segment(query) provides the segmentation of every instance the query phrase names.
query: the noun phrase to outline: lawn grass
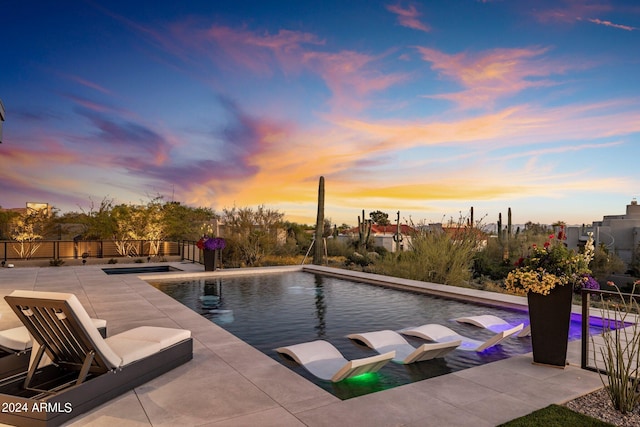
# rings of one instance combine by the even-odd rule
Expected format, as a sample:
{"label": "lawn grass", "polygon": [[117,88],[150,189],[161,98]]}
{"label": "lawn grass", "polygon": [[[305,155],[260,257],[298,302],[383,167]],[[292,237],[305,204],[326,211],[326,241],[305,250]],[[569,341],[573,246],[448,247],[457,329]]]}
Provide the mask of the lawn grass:
{"label": "lawn grass", "polygon": [[564,406],[553,404],[542,409],[533,412],[527,415],[510,421],[499,426],[500,427],[537,427],[541,426],[550,427],[610,427],[614,425],[573,411]]}

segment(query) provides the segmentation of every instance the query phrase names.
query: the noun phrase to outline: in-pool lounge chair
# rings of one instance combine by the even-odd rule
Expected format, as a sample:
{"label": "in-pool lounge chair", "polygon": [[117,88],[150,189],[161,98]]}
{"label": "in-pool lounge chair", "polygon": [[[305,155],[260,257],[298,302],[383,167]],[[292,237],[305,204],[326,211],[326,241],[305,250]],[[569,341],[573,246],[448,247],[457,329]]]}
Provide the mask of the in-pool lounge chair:
{"label": "in-pool lounge chair", "polygon": [[314,341],[277,348],[276,351],[281,354],[287,356],[306,368],[312,374],[321,379],[333,382],[338,382],[351,377],[370,372],[376,372],[391,360],[395,355],[394,351],[383,354],[360,359],[355,359],[350,361],[346,360],[337,348],[327,341],[321,340]]}
{"label": "in-pool lounge chair", "polygon": [[[132,329],[104,339],[98,331],[75,295],[64,293],[28,291],[15,291],[4,299],[18,316],[33,338],[33,348],[28,370],[25,374],[0,381],[0,400],[12,407],[25,409],[25,411],[0,412],[0,422],[17,425],[54,426],[69,420],[192,359],[192,338],[189,330],[145,326]],[[51,360],[51,364],[39,366],[45,355]]]}
{"label": "in-pool lounge chair", "polygon": [[[470,324],[487,329],[495,333],[497,333],[511,329],[516,326],[495,315],[478,315],[476,316],[461,317],[455,319],[457,322]],[[521,331],[512,336],[520,338],[532,335],[530,325],[525,325]]]}
{"label": "in-pool lounge chair", "polygon": [[497,333],[486,341],[477,340],[463,336],[445,326],[437,324],[428,324],[417,327],[407,328],[400,330],[402,334],[421,338],[430,341],[440,342],[463,341],[458,348],[461,350],[481,352],[500,343],[508,337],[518,332],[523,329],[523,324],[519,324],[511,329]]}
{"label": "in-pool lounge chair", "polygon": [[391,361],[401,364],[406,364],[434,359],[435,358],[443,357],[461,344],[461,340],[436,343],[426,343],[421,345],[417,348],[408,343],[406,339],[397,332],[390,330],[383,330],[372,332],[346,335],[348,338],[375,350],[381,354],[391,351],[395,351],[396,355]]}
{"label": "in-pool lounge chair", "polygon": [[[12,328],[0,331],[0,379],[8,377],[28,370],[29,361],[32,347],[32,339],[25,325]],[[106,329],[107,323],[105,319],[91,319],[91,320],[102,336],[106,337]]]}

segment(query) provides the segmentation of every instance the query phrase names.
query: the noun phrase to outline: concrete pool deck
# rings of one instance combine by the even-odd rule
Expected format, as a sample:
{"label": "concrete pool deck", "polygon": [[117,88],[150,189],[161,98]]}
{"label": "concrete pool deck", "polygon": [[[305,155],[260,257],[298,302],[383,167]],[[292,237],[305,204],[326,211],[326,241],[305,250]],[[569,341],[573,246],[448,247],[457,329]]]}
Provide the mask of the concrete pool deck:
{"label": "concrete pool deck", "polygon": [[[4,297],[16,289],[66,292],[75,293],[90,315],[107,320],[109,335],[142,325],[177,327],[191,330],[194,341],[194,356],[193,360],[72,420],[72,426],[175,426],[402,426],[446,425],[451,426],[494,426],[555,403],[560,404],[603,387],[598,374],[580,369],[580,342],[570,342],[568,356],[570,365],[563,369],[531,365],[531,355],[519,356],[442,376],[343,401],[306,380],[294,372],[148,284],[139,277],[159,277],[151,273],[143,275],[106,275],[97,264],[74,267],[0,268],[0,296]],[[19,322],[2,298],[0,302],[0,329],[18,326]],[[188,263],[169,263],[196,277],[210,277],[219,273],[202,273],[202,266]],[[500,295],[505,305],[522,304],[522,298]],[[487,293],[465,289],[470,298],[484,298]],[[224,274],[248,274],[244,271],[224,270]],[[175,273],[161,273],[162,278],[170,278]],[[283,271],[300,268],[293,267],[266,271]],[[425,284],[439,289],[443,285]]]}

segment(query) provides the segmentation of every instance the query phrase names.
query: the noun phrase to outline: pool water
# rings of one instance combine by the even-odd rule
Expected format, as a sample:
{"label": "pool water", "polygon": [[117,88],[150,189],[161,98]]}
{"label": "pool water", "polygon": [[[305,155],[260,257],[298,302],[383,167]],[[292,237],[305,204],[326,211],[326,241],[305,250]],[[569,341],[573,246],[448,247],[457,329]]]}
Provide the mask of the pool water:
{"label": "pool water", "polygon": [[[455,350],[443,358],[406,365],[388,363],[376,374],[349,379],[336,384],[320,380],[307,372],[303,367],[285,359],[276,352],[274,348],[320,339],[327,340],[339,349],[347,360],[375,355],[375,351],[356,345],[344,336],[348,334],[388,329],[394,330],[430,323],[440,323],[468,337],[484,340],[493,335],[490,331],[453,321],[456,317],[486,314],[494,314],[513,324],[528,323],[528,313],[402,291],[309,273],[293,272],[285,273],[210,279],[190,279],[182,281],[154,281],[152,285],[299,374],[340,398],[345,399],[414,382],[495,361],[532,351],[530,338],[512,338],[481,353]],[[572,339],[580,338],[580,322],[572,322]],[[425,341],[406,336],[411,345],[418,346]]]}

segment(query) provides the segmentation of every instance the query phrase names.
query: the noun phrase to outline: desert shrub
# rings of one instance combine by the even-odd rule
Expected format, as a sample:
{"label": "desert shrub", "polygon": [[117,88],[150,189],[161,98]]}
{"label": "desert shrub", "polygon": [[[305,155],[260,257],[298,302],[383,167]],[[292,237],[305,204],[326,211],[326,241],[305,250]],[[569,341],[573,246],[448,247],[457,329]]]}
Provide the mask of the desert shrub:
{"label": "desert shrub", "polygon": [[347,257],[353,253],[353,246],[351,246],[347,243],[338,239],[330,238],[326,240],[327,246],[327,253],[329,257]]}
{"label": "desert shrub", "polygon": [[615,273],[621,273],[625,271],[625,263],[614,253],[610,253],[603,244],[596,248],[594,257],[590,265],[593,276],[599,279],[604,279],[608,276]]}
{"label": "desert shrub", "polygon": [[372,264],[373,260],[366,254],[361,254],[357,252],[353,252],[346,257],[345,264],[347,266],[354,266],[366,267]]}
{"label": "desert shrub", "polygon": [[376,273],[424,281],[460,286],[467,285],[471,277],[471,268],[473,264],[473,259],[479,244],[479,234],[477,229],[459,226],[453,228],[448,232],[425,229],[417,232],[412,238],[409,250],[398,254],[389,254],[380,258],[372,267]]}
{"label": "desert shrub", "polygon": [[528,231],[506,238],[499,239],[496,237],[489,238],[485,247],[474,254],[473,270],[475,277],[486,276],[494,280],[500,280],[506,278],[509,272],[514,269],[517,260],[526,257],[533,245],[543,245],[548,236],[548,232],[537,232]]}
{"label": "desert shrub", "polygon": [[140,258],[138,258],[134,260],[134,263],[144,263],[144,260]]}
{"label": "desert shrub", "polygon": [[58,258],[50,260],[49,265],[57,267],[58,266],[62,266],[65,262],[64,260]]}
{"label": "desert shrub", "polygon": [[110,264],[117,264],[118,262],[118,260],[114,258],[110,258],[107,263]]}
{"label": "desert shrub", "polygon": [[[618,289],[618,298],[613,302],[602,298],[602,319],[610,319],[609,323],[605,321],[602,335],[596,336],[604,342],[602,347],[596,348],[595,337],[591,338],[595,353],[599,351],[606,374],[600,376],[615,409],[625,414],[634,410],[640,402],[640,396],[638,392],[640,385],[640,340],[640,327],[638,323],[629,321],[631,325],[620,329],[620,325],[627,325],[627,316],[634,317],[631,313],[636,312],[640,309],[636,297],[632,296],[625,297]],[[595,356],[596,368],[599,359]],[[635,293],[636,282],[631,293]]]}

